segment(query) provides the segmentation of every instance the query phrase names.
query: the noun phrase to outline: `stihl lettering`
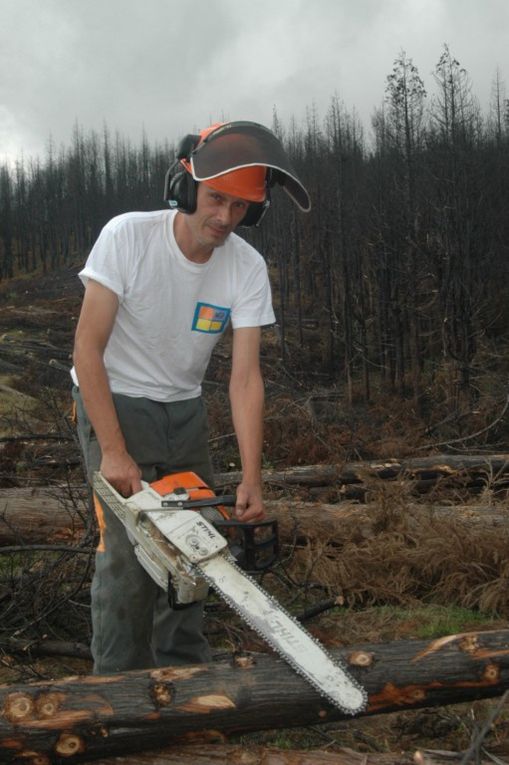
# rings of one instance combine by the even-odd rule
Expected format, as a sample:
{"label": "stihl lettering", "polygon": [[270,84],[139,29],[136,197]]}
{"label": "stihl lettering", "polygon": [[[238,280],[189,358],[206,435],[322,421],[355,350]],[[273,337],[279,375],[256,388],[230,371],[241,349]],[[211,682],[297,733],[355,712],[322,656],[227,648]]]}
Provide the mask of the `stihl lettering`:
{"label": "stihl lettering", "polygon": [[216,536],[214,532],[206,524],[199,521],[197,521],[195,526],[198,526],[199,530],[205,533],[210,538],[208,539],[214,540]]}
{"label": "stihl lettering", "polygon": [[294,647],[298,646],[300,642],[297,636],[289,629],[282,624],[276,617],[271,620],[271,627],[276,635],[279,635],[281,639],[286,641]]}

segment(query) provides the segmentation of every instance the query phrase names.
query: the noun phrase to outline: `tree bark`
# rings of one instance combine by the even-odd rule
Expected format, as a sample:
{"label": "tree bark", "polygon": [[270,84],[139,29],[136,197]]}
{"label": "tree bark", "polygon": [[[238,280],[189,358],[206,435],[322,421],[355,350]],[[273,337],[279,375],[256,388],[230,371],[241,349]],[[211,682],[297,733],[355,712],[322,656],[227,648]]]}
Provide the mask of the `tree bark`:
{"label": "tree bark", "polygon": [[[460,765],[464,756],[464,752],[457,752],[441,750],[418,750],[414,753],[406,752],[360,753],[348,748],[342,748],[338,751],[328,752],[321,750],[294,750],[269,748],[258,746],[240,747],[242,746],[215,743],[211,745],[179,745],[163,750],[97,760],[94,765]],[[484,758],[479,761],[479,765],[493,765],[493,759]]]}
{"label": "tree bark", "polygon": [[[412,753],[390,753],[362,754],[346,748],[333,752],[326,752],[322,750],[292,750],[258,746],[243,747],[239,745],[232,745],[216,743],[211,745],[179,745],[162,750],[129,756],[107,758],[96,761],[96,765],[416,765]],[[460,764],[461,756],[458,752],[455,757],[451,757],[446,761],[452,765]],[[426,765],[431,765],[430,759],[426,759]],[[444,765],[443,758],[439,765]]]}
{"label": "tree bark", "polygon": [[0,489],[0,545],[31,544],[60,541],[67,544],[82,535],[89,514],[87,508],[88,491],[85,485],[73,487],[41,487]]}
{"label": "tree bark", "polygon": [[[393,479],[404,476],[415,479],[435,479],[445,476],[452,476],[463,473],[472,477],[480,476],[496,478],[509,473],[509,454],[463,455],[450,455],[446,454],[396,460],[361,462],[338,464],[323,464],[291,467],[280,470],[264,470],[262,475],[264,483],[288,486],[296,485],[321,486],[336,484],[363,483],[367,478]],[[215,474],[217,485],[236,483],[241,479],[241,472]]]}
{"label": "tree bark", "polygon": [[[81,762],[121,753],[147,750],[165,744],[180,742],[197,743],[218,732],[225,734],[326,723],[346,718],[343,713],[326,702],[284,662],[271,656],[255,655],[203,665],[145,670],[104,677],[74,677],[63,680],[0,687],[0,762],[43,765]],[[366,715],[462,702],[499,695],[509,687],[509,629],[490,632],[475,632],[449,636],[431,641],[401,641],[385,644],[367,644],[332,651],[333,655],[340,657],[367,690],[369,697]]]}
{"label": "tree bark", "polygon": [[41,640],[22,640],[14,638],[10,638],[7,645],[12,652],[27,655],[31,657],[44,656],[63,656],[84,659],[92,659],[90,648],[85,644],[75,641],[64,641],[43,639]]}
{"label": "tree bark", "polygon": [[[31,489],[16,488],[0,490],[0,546],[60,543],[68,545],[78,541],[83,535],[86,520],[91,518],[86,506],[86,488],[74,490],[74,496],[70,497],[67,489],[47,489],[39,487]],[[345,501],[339,504],[284,499],[266,502],[268,515],[278,520],[281,541],[288,541],[300,535],[316,536],[318,524],[321,533],[333,535],[338,538],[355,524],[360,535],[370,536],[377,521],[377,512],[382,506],[379,501],[363,504]],[[506,509],[501,505],[440,505],[404,502],[399,499],[398,503],[409,515],[422,516],[428,514],[440,519],[453,519],[472,526],[482,524],[486,527],[508,526],[509,518]]]}

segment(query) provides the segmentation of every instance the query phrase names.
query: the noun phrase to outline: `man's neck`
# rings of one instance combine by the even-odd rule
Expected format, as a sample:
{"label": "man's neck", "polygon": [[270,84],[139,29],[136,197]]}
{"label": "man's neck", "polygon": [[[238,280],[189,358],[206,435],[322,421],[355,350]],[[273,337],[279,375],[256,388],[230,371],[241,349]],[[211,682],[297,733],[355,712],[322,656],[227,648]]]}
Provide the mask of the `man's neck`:
{"label": "man's neck", "polygon": [[202,244],[193,236],[185,221],[183,213],[177,212],[174,222],[174,235],[178,246],[186,258],[192,262],[202,264],[208,262],[213,253],[214,248],[209,245]]}

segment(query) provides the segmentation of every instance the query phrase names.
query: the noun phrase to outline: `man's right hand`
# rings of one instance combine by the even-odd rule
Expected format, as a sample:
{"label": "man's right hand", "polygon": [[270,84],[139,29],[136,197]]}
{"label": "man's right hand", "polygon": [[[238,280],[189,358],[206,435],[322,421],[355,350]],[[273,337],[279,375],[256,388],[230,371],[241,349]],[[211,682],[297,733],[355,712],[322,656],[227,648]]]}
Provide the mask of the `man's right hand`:
{"label": "man's right hand", "polygon": [[122,496],[127,497],[142,490],[141,479],[141,472],[138,466],[127,452],[103,453],[100,469],[102,475]]}

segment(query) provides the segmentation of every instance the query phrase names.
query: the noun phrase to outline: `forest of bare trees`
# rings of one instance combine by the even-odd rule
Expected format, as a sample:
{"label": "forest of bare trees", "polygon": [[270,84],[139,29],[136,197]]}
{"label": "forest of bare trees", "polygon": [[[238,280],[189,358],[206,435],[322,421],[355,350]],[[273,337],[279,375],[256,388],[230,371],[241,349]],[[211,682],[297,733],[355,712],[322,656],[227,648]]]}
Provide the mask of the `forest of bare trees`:
{"label": "forest of bare trees", "polygon": [[[466,72],[445,45],[433,75],[433,96],[428,96],[421,78],[411,59],[401,51],[388,78],[383,106],[374,111],[369,141],[356,115],[348,113],[338,97],[333,97],[323,120],[309,107],[304,125],[282,125],[275,109],[272,128],[282,139],[314,202],[311,215],[300,215],[276,189],[274,209],[258,231],[245,233],[264,254],[272,273],[283,359],[290,353],[331,381],[344,379],[348,396],[369,399],[374,386],[413,397],[420,407],[425,406],[427,391],[441,374],[450,404],[474,408],[479,394],[479,373],[501,365],[500,346],[508,330],[509,178],[509,103],[500,74],[496,74],[489,113],[483,115]],[[77,124],[69,148],[56,148],[50,140],[45,160],[20,158],[13,167],[0,166],[0,279],[38,270],[47,271],[82,261],[105,221],[126,210],[161,209],[163,178],[179,136],[169,137],[165,146],[150,146],[145,136],[137,147],[105,128],[102,134],[86,133]]]}

